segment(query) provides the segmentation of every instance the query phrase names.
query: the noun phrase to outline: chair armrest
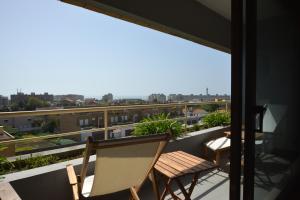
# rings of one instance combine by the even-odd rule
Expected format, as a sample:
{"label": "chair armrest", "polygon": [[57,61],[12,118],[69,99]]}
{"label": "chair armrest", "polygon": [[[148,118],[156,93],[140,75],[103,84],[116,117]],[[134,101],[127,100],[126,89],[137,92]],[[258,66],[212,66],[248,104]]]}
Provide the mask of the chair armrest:
{"label": "chair armrest", "polygon": [[78,185],[78,183],[77,179],[73,165],[70,164],[66,166],[69,182],[72,188],[74,200],[79,200]]}
{"label": "chair armrest", "polygon": [[70,164],[66,166],[68,176],[69,180],[69,181],[71,185],[79,183],[77,181],[77,179],[73,165]]}
{"label": "chair armrest", "polygon": [[21,200],[21,199],[14,189],[9,182],[1,182],[0,185],[0,199],[7,200]]}

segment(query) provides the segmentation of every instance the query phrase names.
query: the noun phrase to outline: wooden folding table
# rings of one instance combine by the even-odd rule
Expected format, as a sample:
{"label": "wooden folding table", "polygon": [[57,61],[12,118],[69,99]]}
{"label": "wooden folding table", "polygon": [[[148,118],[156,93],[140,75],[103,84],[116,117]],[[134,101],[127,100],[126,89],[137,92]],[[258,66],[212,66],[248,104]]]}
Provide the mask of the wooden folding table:
{"label": "wooden folding table", "polygon": [[[213,163],[198,157],[192,155],[182,151],[177,151],[175,152],[166,153],[161,155],[155,166],[155,170],[162,175],[165,187],[163,193],[159,196],[158,196],[160,200],[164,200],[165,197],[169,192],[174,199],[181,199],[172,191],[171,184],[174,180],[183,194],[186,200],[190,200],[191,195],[195,186],[197,183],[200,173],[216,168],[216,165]],[[188,190],[186,190],[181,182],[180,178],[188,174],[193,175],[192,181],[190,186]]]}

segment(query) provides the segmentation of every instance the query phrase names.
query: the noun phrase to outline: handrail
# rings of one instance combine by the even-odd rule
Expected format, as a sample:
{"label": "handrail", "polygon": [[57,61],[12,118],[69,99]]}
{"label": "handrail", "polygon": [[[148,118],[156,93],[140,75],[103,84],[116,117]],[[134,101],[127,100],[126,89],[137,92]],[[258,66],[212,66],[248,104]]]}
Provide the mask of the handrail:
{"label": "handrail", "polygon": [[[89,133],[99,131],[105,131],[105,128],[93,128],[91,129],[76,131],[69,132],[57,134],[51,134],[43,136],[33,137],[18,139],[3,141],[0,142],[0,146],[2,144],[8,145],[9,144],[30,142],[35,142],[48,139],[58,138],[63,137],[76,135],[84,133]],[[108,130],[112,130],[120,128],[128,127],[132,126],[133,127],[142,124],[146,124],[155,123],[153,122],[140,122],[138,123],[133,123],[120,125],[116,125],[108,127]],[[154,122],[159,122],[171,120],[183,120],[186,118],[184,117],[177,117],[179,118],[174,118],[163,120],[157,120]]]}
{"label": "handrail", "polygon": [[[226,111],[228,108],[228,104],[231,101],[224,101],[220,102],[208,102],[186,103],[188,102],[180,103],[156,104],[137,105],[119,106],[92,107],[82,108],[59,109],[53,110],[47,110],[27,111],[5,112],[0,112],[0,118],[8,118],[30,116],[38,116],[68,114],[85,113],[100,112],[104,112],[104,127],[102,128],[99,127],[86,130],[82,130],[63,133],[34,137],[4,141],[0,141],[0,145],[5,145],[21,143],[29,142],[29,141],[33,142],[56,138],[82,134],[83,133],[89,133],[99,131],[104,131],[105,140],[108,139],[108,131],[111,130],[123,127],[135,126],[139,124],[146,123],[153,123],[151,122],[145,122],[135,123],[120,125],[108,126],[108,112],[112,111],[129,110],[152,109],[166,108],[175,107],[184,107],[186,111],[189,106],[194,106],[206,104],[218,104],[225,105]],[[188,112],[185,112],[185,117],[172,118],[178,120],[183,120],[186,124],[189,117],[187,115]],[[185,124],[185,130],[187,127]],[[163,120],[157,120],[160,121],[165,121]]]}
{"label": "handrail", "polygon": [[109,111],[128,110],[144,109],[159,108],[166,108],[175,106],[176,107],[180,106],[180,107],[197,105],[206,104],[223,104],[230,103],[230,101],[225,101],[223,102],[210,102],[188,103],[180,103],[158,104],[153,104],[139,105],[117,106],[110,106],[96,107],[78,108],[62,109],[46,110],[26,111],[4,112],[0,112],[0,117],[12,117],[31,116],[49,115],[70,114],[80,113],[99,112]]}

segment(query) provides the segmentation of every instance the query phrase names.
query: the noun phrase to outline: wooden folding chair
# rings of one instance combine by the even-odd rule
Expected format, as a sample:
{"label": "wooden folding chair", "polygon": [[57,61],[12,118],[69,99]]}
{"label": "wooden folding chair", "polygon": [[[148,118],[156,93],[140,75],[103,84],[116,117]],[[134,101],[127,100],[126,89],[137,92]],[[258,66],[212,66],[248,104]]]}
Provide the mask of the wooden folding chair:
{"label": "wooden folding chair", "polygon": [[[138,137],[134,137],[103,141],[94,141],[91,136],[88,138],[81,172],[79,176],[76,176],[74,169],[72,165],[67,165],[67,170],[69,181],[73,191],[74,200],[76,200],[88,197],[99,196],[112,193],[123,190],[130,189],[131,199],[139,200],[138,192],[148,176],[152,182],[156,198],[159,194],[156,190],[156,181],[154,180],[153,167],[164,149],[170,138],[166,133],[161,135],[146,136]],[[88,165],[90,156],[96,150],[96,157],[94,175],[90,176],[87,176]]]}

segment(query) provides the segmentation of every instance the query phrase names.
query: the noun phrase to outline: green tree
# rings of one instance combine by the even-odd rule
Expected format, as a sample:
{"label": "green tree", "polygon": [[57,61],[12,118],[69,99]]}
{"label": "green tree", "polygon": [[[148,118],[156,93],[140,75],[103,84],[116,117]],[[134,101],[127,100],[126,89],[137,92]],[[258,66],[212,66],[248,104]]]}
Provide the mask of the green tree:
{"label": "green tree", "polygon": [[8,107],[6,106],[5,106],[1,108],[0,111],[1,112],[9,112],[10,111]]}
{"label": "green tree", "polygon": [[24,110],[24,108],[25,104],[22,102],[17,103],[19,104],[15,103],[12,103],[10,106],[11,111],[15,111]]}
{"label": "green tree", "polygon": [[219,104],[203,104],[205,105],[201,105],[201,108],[208,112],[214,112],[218,110],[220,106]]}
{"label": "green tree", "polygon": [[47,121],[42,124],[42,128],[43,132],[45,132],[54,133],[55,131],[58,127],[59,123],[58,121],[53,119],[54,120],[51,120]]}
{"label": "green tree", "polygon": [[29,97],[27,102],[25,106],[25,109],[28,110],[34,110],[39,107],[46,107],[50,105],[47,102],[43,101],[38,98],[34,97]]}

